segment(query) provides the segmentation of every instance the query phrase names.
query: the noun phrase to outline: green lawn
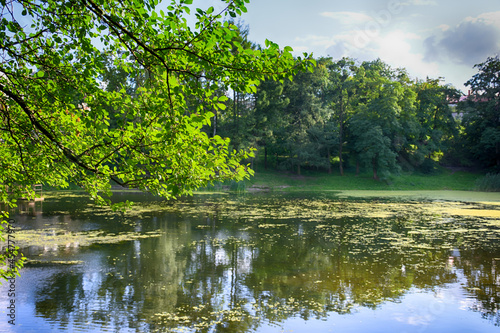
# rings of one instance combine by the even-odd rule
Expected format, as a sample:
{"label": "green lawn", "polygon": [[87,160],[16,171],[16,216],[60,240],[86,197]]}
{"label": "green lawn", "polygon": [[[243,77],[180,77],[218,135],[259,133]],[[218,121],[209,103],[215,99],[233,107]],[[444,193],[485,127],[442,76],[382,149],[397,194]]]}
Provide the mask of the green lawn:
{"label": "green lawn", "polygon": [[[483,174],[460,171],[455,172],[442,168],[439,173],[431,175],[427,175],[415,173],[411,174],[402,174],[391,178],[390,181],[377,181],[373,179],[371,174],[367,173],[357,176],[352,172],[346,172],[346,176],[340,176],[336,169],[333,174],[317,171],[305,171],[299,176],[290,172],[271,170],[265,170],[259,167],[255,172],[255,176],[245,182],[244,188],[248,189],[257,188],[279,191],[336,191],[359,190],[396,191],[447,190],[466,191],[470,191],[474,190],[476,180],[484,176]],[[71,185],[67,190],[81,190],[81,188],[75,185]],[[48,186],[44,186],[44,192],[58,190]],[[230,184],[225,184],[228,188]],[[214,191],[213,188],[208,191]]]}
{"label": "green lawn", "polygon": [[439,173],[431,175],[427,175],[415,173],[411,174],[402,174],[398,176],[394,176],[388,181],[377,181],[372,178],[370,174],[362,174],[357,176],[353,173],[346,173],[345,176],[341,176],[337,173],[329,174],[322,172],[305,171],[301,177],[288,172],[283,172],[272,170],[257,170],[251,180],[247,181],[246,188],[257,187],[269,188],[273,190],[279,190],[286,189],[286,191],[302,190],[313,191],[338,190],[392,190],[396,191],[401,190],[461,190],[463,191],[474,190],[476,180],[484,175],[480,174],[460,171],[454,172],[443,168]]}

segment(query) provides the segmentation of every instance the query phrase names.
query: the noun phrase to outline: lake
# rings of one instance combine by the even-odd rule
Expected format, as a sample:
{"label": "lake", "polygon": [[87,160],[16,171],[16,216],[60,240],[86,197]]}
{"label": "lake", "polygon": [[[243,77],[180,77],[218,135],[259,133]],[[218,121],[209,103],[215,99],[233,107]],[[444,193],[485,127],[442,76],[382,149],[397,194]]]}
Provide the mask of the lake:
{"label": "lake", "polygon": [[[114,194],[114,199],[135,201],[134,209],[124,214],[96,207],[84,195],[68,192],[49,195],[43,202],[23,203],[10,215],[15,221],[14,236],[29,260],[15,281],[15,297],[9,297],[9,284],[4,282],[0,289],[0,332],[362,332],[500,332],[500,194],[465,192],[402,192],[249,193],[242,195],[224,193],[200,194],[177,201],[165,201],[142,193],[122,192]],[[15,298],[15,325],[8,324],[8,304]]]}

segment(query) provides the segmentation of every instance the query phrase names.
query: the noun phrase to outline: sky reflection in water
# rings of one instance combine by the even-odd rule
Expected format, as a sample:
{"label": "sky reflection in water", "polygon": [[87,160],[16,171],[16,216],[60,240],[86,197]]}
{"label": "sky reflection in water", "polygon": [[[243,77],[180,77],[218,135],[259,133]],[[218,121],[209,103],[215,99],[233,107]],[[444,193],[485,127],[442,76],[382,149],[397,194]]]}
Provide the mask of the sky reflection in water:
{"label": "sky reflection in water", "polygon": [[[498,284],[500,220],[497,216],[499,205],[492,202],[422,201],[373,198],[340,198],[332,193],[320,196],[267,194],[263,195],[200,195],[176,203],[160,201],[145,195],[131,194],[118,196],[138,202],[134,211],[124,216],[104,210],[95,211],[86,199],[78,196],[48,199],[14,218],[18,221],[17,240],[26,246],[23,251],[33,261],[22,270],[22,276],[16,279],[16,326],[9,325],[6,318],[0,321],[0,331],[25,332],[78,331],[87,332],[176,332],[180,331],[221,332],[443,332],[497,332],[500,324]],[[0,305],[4,314],[9,300],[5,283],[0,289]]]}

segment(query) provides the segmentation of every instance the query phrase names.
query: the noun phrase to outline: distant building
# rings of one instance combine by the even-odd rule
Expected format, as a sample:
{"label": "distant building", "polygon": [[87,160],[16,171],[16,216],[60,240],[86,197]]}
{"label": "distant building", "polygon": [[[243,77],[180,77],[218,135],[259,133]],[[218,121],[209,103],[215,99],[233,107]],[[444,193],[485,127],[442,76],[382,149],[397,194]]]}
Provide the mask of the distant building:
{"label": "distant building", "polygon": [[466,95],[461,96],[457,99],[448,99],[448,105],[452,110],[452,114],[455,119],[462,119],[463,115],[463,112],[459,112],[456,110],[458,103],[464,102],[468,100],[470,100],[474,102],[488,102],[489,100],[487,97],[471,93],[471,90],[468,90],[468,94],[465,96]]}

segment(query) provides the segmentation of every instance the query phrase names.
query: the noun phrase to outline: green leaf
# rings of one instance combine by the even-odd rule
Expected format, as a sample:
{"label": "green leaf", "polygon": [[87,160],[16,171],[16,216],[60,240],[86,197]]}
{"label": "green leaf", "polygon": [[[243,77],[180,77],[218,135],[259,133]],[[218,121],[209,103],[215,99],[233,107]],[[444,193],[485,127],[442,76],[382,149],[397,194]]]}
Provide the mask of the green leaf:
{"label": "green leaf", "polygon": [[[134,36],[114,32],[102,19],[70,1],[56,2],[51,0],[13,12],[13,16],[33,15],[35,21],[25,45],[5,46],[5,66],[17,65],[19,70],[12,70],[13,81],[20,83],[13,92],[28,105],[36,107],[36,121],[41,122],[54,137],[46,137],[41,132],[39,141],[25,140],[33,137],[18,106],[12,105],[12,131],[0,131],[0,160],[13,166],[3,174],[2,182],[18,183],[34,182],[64,185],[71,181],[84,187],[98,203],[109,204],[97,194],[109,192],[110,174],[119,175],[121,180],[162,195],[172,196],[166,189],[177,190],[180,195],[189,193],[200,184],[217,175],[221,180],[236,179],[248,174],[239,165],[245,154],[230,152],[230,139],[212,139],[204,132],[214,114],[208,111],[223,110],[228,106],[228,86],[240,92],[256,93],[256,86],[267,77],[282,78],[293,69],[295,62],[283,59],[278,48],[265,50],[253,49],[242,31],[234,24],[214,15],[215,7],[196,11],[199,29],[203,29],[203,37],[188,24],[190,0],[173,1],[158,18],[154,11],[157,0],[135,0],[116,3],[101,1],[95,2],[95,13],[104,13]],[[2,20],[3,32],[7,37],[8,29],[24,40],[18,21],[7,15]],[[236,13],[246,12],[245,0],[229,2],[228,16],[237,17]],[[216,126],[225,126],[226,117],[221,111]],[[97,48],[92,43],[93,39],[102,41],[105,46]],[[170,169],[160,174],[159,161]],[[206,74],[207,80],[191,79]],[[98,172],[93,169],[102,160]],[[50,35],[39,33],[46,28]],[[0,127],[6,127],[4,122],[0,118]],[[191,117],[195,110],[199,115]]]}
{"label": "green leaf", "polygon": [[7,27],[9,31],[15,33],[19,30],[17,26],[14,22],[11,21],[7,23]]}

